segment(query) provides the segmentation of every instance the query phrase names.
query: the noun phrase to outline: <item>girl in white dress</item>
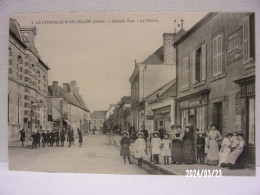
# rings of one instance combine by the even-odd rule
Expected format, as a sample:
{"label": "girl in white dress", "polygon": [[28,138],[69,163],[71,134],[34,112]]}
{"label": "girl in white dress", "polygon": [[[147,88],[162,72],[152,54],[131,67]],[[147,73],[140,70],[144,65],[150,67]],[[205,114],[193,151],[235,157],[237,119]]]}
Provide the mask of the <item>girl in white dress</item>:
{"label": "girl in white dress", "polygon": [[161,156],[164,157],[164,164],[168,164],[169,166],[169,158],[171,155],[171,139],[170,141],[169,136],[170,135],[166,134],[165,133],[164,138],[162,141],[162,149]]}
{"label": "girl in white dress", "polygon": [[135,156],[138,160],[138,166],[141,166],[143,161],[143,157],[145,157],[145,153],[146,145],[144,138],[143,140],[144,134],[142,132],[138,132],[137,135],[138,138],[136,139],[135,144]]}
{"label": "girl in white dress", "polygon": [[152,154],[154,155],[155,163],[155,164],[159,164],[159,156],[161,153],[161,143],[162,143],[160,138],[159,135],[159,131],[158,133],[157,131],[153,133],[153,138],[151,142],[152,150]]}
{"label": "girl in white dress", "polygon": [[224,138],[221,144],[221,149],[219,155],[219,161],[218,166],[225,167],[227,166],[228,160],[228,156],[231,151],[231,146],[230,148],[231,144],[230,140],[232,136],[232,134],[230,133],[228,133],[226,138]]}
{"label": "girl in white dress", "polygon": [[228,165],[230,169],[231,169],[235,168],[235,164],[237,159],[242,152],[244,148],[245,142],[245,141],[242,136],[244,135],[241,133],[239,133],[238,136],[239,143],[236,148],[234,148],[232,152],[229,154],[228,159]]}

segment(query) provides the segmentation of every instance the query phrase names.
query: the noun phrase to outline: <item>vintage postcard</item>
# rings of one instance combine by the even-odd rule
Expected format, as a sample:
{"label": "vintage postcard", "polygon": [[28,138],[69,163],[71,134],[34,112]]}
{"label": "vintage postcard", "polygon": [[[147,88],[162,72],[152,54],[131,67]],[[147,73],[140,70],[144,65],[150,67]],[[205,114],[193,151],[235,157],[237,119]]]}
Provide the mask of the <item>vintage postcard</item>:
{"label": "vintage postcard", "polygon": [[180,175],[192,177],[255,176],[256,157],[255,109],[255,12],[176,12],[174,13],[104,13],[11,15],[9,20],[8,95],[8,126],[9,170],[47,172],[146,175]]}

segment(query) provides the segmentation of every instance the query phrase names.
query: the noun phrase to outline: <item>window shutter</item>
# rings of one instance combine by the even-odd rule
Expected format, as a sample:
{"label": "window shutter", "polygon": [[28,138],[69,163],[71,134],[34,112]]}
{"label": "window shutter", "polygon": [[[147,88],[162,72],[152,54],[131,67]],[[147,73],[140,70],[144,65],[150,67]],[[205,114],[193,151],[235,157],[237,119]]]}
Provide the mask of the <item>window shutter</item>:
{"label": "window shutter", "polygon": [[207,67],[207,49],[206,44],[203,44],[202,49],[201,47],[202,55],[202,65],[201,69],[202,68],[201,72],[202,76],[201,77],[202,81],[206,80],[206,75],[207,71],[206,73]]}
{"label": "window shutter", "polygon": [[193,51],[192,55],[191,64],[191,68],[192,70],[191,69],[192,79],[192,84],[195,84],[196,82],[196,51]]}
{"label": "window shutter", "polygon": [[250,38],[249,36],[250,44],[249,42],[250,48],[250,58],[253,59],[255,58],[255,15],[256,14],[252,13],[249,18],[249,34]]}

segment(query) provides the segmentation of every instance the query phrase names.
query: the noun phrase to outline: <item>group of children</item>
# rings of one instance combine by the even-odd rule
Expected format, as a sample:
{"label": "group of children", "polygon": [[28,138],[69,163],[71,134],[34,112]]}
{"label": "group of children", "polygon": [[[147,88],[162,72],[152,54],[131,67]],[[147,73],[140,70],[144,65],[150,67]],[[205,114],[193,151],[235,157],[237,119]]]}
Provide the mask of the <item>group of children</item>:
{"label": "group of children", "polygon": [[[64,147],[65,135],[65,131],[64,129],[58,130],[60,129],[55,129],[50,131],[48,129],[47,132],[44,131],[43,130],[41,134],[38,130],[36,133],[34,131],[31,136],[33,141],[32,142],[32,149],[35,148],[40,147],[40,144],[41,142],[43,147],[47,146],[52,147],[53,147],[55,142],[57,147],[59,146]],[[72,147],[70,146],[74,144],[74,130],[72,129],[67,131],[67,142],[69,142],[69,143],[68,147]],[[83,142],[82,133],[79,128],[77,130],[79,137],[79,147],[81,147]],[[22,143],[23,145],[23,142]]]}

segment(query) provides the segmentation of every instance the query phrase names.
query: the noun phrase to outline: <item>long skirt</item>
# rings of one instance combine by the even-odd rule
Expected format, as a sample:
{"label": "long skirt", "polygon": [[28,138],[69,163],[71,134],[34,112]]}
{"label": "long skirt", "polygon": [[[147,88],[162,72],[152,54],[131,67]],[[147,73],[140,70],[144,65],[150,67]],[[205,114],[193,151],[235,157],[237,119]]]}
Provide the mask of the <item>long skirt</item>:
{"label": "long skirt", "polygon": [[209,146],[207,154],[207,164],[212,165],[216,165],[218,164],[219,156],[219,149],[218,142],[215,141],[217,140],[210,140],[209,142]]}
{"label": "long skirt", "polygon": [[231,151],[232,150],[228,147],[225,147],[222,153],[220,150],[219,155],[219,161],[218,166],[219,166],[223,163],[227,164],[228,162],[228,157]]}
{"label": "long skirt", "polygon": [[130,154],[130,152],[129,147],[127,147],[121,146],[120,155],[121,156],[129,156]]}
{"label": "long skirt", "polygon": [[184,140],[183,145],[183,161],[186,163],[193,163],[197,162],[195,160],[194,143],[194,142],[191,141],[193,140],[186,139],[188,140]]}
{"label": "long skirt", "polygon": [[145,156],[145,148],[139,148],[137,149],[136,149],[135,153],[135,157],[139,159],[140,158],[146,157]]}
{"label": "long skirt", "polygon": [[240,154],[241,154],[243,150],[241,147],[240,149],[236,149],[229,154],[228,157],[228,163],[235,164],[236,161]]}
{"label": "long skirt", "polygon": [[183,152],[182,148],[183,144],[182,142],[178,140],[174,140],[172,143],[172,149],[171,154],[173,163],[174,162],[182,162],[183,160]]}

